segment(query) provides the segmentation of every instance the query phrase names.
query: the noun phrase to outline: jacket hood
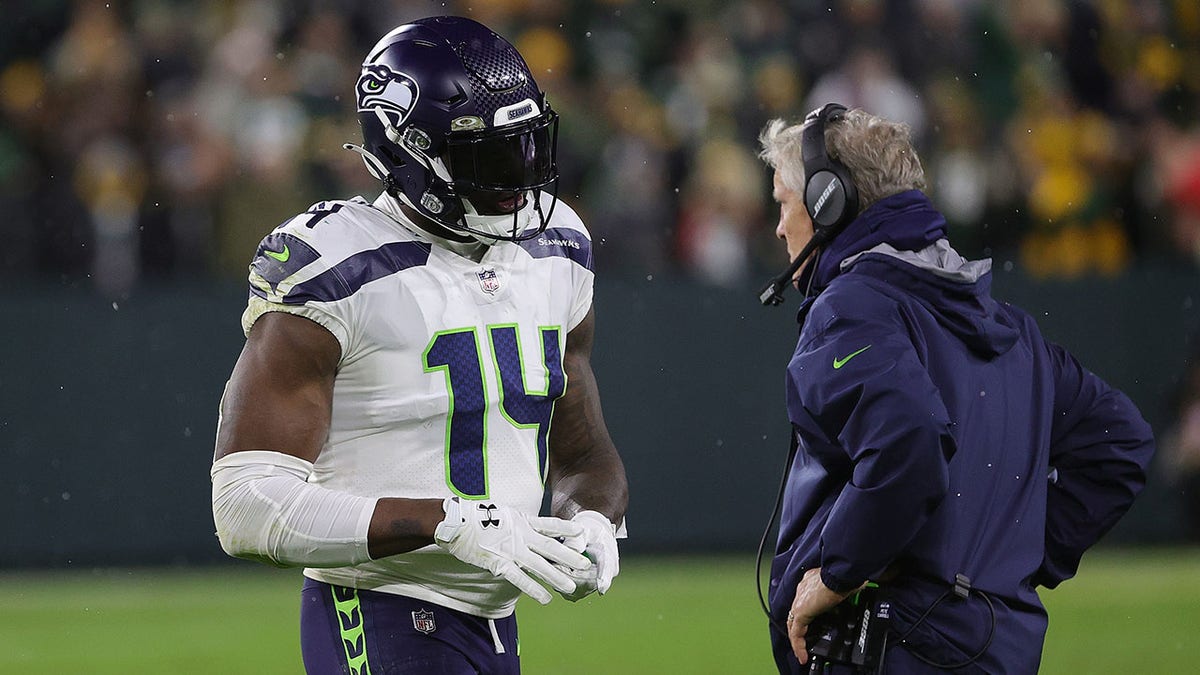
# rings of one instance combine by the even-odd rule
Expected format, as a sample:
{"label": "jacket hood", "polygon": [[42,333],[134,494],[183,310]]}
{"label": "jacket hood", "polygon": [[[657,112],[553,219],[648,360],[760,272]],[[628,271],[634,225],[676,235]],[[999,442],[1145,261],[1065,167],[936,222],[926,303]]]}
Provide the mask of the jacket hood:
{"label": "jacket hood", "polygon": [[847,258],[886,242],[899,250],[918,251],[947,236],[946,219],[936,209],[925,194],[918,190],[910,190],[881,199],[864,211],[830,242],[820,248],[813,264],[809,264],[798,283],[800,289],[810,288],[813,295],[826,287],[840,272],[840,263]]}
{"label": "jacket hood", "polygon": [[814,288],[823,289],[841,275],[864,273],[904,292],[936,317],[937,321],[975,353],[990,358],[1008,351],[1017,341],[1020,332],[991,296],[991,259],[967,261],[953,249],[946,237],[946,221],[922,192],[914,190],[887,197],[867,209],[822,251],[812,282]]}

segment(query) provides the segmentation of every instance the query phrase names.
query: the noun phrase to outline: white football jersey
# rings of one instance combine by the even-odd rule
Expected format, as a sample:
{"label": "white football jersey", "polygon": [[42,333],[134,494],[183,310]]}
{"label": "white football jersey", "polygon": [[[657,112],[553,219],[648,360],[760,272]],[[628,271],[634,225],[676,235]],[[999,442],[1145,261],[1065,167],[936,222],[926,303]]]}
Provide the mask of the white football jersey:
{"label": "white football jersey", "polygon": [[[562,361],[568,332],[582,321],[592,305],[593,282],[591,241],[579,217],[560,201],[545,232],[523,243],[502,242],[488,248],[479,263],[452,251],[406,221],[386,194],[373,204],[361,198],[321,202],[275,229],[262,241],[250,269],[250,300],[241,322],[247,334],[263,312],[282,311],[306,317],[327,328],[338,339],[342,352],[334,387],[331,431],[308,482],[327,488],[370,497],[444,498],[455,494],[464,500],[489,500],[535,516],[540,509],[548,463],[547,447],[551,413],[566,384]],[[431,545],[419,550],[349,567],[305,570],[305,576],[330,583],[415,597],[480,616],[498,618],[511,614],[519,593],[514,586]]]}

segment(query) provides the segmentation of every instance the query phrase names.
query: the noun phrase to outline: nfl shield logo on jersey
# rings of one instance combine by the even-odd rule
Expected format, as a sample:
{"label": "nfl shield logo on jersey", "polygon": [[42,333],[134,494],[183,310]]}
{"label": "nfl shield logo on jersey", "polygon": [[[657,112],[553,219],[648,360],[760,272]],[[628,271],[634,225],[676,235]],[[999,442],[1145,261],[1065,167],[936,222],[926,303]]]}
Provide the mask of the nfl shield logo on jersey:
{"label": "nfl shield logo on jersey", "polygon": [[494,268],[486,268],[476,273],[482,289],[487,294],[494,294],[500,289],[500,285],[497,274]]}
{"label": "nfl shield logo on jersey", "polygon": [[413,625],[416,630],[425,634],[430,634],[436,630],[436,626],[433,612],[424,609],[412,611]]}

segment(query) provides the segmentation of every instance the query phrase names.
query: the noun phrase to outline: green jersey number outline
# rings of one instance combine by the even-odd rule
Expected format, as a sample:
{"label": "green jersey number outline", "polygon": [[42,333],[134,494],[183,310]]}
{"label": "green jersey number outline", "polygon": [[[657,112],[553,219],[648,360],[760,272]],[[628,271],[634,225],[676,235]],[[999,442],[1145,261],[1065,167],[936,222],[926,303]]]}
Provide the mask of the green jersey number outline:
{"label": "green jersey number outline", "polygon": [[[460,497],[476,500],[489,498],[488,469],[488,416],[490,405],[487,394],[487,378],[478,331],[474,326],[435,332],[422,355],[425,373],[443,371],[449,402],[445,434],[445,480],[451,490]],[[502,416],[514,427],[536,429],[538,460],[541,481],[545,481],[548,464],[548,438],[555,401],[565,392],[566,380],[560,343],[561,326],[539,326],[542,362],[545,372],[544,380],[536,388],[529,382],[517,324],[489,324],[485,330],[489,342]]]}

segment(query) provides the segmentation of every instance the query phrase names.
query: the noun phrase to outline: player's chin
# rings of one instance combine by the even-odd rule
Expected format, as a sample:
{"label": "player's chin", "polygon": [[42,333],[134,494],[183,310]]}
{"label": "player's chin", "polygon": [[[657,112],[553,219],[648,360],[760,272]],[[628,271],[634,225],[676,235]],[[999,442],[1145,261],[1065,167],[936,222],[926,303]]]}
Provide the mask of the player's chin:
{"label": "player's chin", "polygon": [[488,216],[503,215],[510,215],[524,208],[527,202],[527,193],[523,191],[515,192],[481,192],[470,195],[469,200],[479,214]]}

